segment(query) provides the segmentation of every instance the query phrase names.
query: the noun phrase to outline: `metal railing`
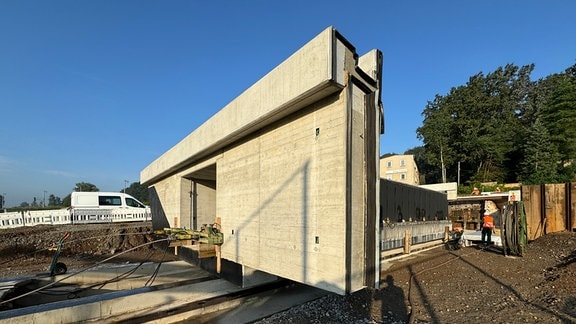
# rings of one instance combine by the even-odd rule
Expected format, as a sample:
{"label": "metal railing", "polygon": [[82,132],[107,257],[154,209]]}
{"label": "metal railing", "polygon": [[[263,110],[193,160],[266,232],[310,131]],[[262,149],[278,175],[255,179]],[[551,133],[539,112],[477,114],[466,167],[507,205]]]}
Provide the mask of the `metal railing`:
{"label": "metal railing", "polygon": [[77,224],[100,223],[123,222],[134,222],[151,220],[151,212],[149,207],[145,208],[125,208],[103,209],[96,208],[92,209],[70,209],[25,211],[15,212],[0,213],[0,229],[13,228],[25,226],[46,225]]}
{"label": "metal railing", "polygon": [[405,254],[418,249],[419,246],[428,246],[431,244],[441,244],[446,236],[446,229],[452,227],[450,220],[443,220],[439,221],[409,222],[393,222],[383,224],[380,237],[380,249],[382,258],[398,254]]}

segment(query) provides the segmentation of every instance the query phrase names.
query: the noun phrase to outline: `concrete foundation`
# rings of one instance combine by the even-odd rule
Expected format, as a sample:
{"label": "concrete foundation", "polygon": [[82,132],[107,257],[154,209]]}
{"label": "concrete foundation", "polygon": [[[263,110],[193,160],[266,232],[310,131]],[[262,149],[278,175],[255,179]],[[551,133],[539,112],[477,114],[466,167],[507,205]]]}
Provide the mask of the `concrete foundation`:
{"label": "concrete foundation", "polygon": [[[38,287],[53,283],[54,278],[59,282],[53,287],[46,287],[43,292],[19,299],[20,308],[0,312],[0,323],[75,323],[92,321],[102,323],[116,323],[120,321],[160,311],[165,307],[174,307],[179,303],[183,304],[240,290],[239,286],[221,279],[206,280],[211,274],[185,262],[170,262],[162,265],[157,276],[158,281],[149,286],[146,285],[157,264],[148,264],[142,266],[127,277],[122,275],[132,269],[134,265],[96,270],[78,274],[65,275],[53,278],[29,278],[24,280],[33,280]],[[81,295],[69,300],[71,290]],[[101,284],[119,276],[123,279],[105,284]],[[76,288],[88,288],[94,285],[91,289],[76,290]],[[67,295],[59,292],[69,292]]]}

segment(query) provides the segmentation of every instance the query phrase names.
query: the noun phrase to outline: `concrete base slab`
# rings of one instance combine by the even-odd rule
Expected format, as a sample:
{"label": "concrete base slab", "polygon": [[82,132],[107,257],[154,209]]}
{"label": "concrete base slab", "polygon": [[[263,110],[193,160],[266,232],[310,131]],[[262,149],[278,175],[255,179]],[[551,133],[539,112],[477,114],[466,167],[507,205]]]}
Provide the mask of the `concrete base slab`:
{"label": "concrete base slab", "polygon": [[[188,320],[194,323],[214,323],[223,324],[250,323],[272,315],[298,305],[314,300],[331,293],[324,290],[300,284],[296,284],[290,288],[270,291],[252,297],[248,300],[243,301],[241,304],[222,311],[214,312],[201,316],[192,318],[181,318],[178,320]],[[159,321],[154,323],[159,324],[163,322]]]}
{"label": "concrete base slab", "polygon": [[393,257],[381,259],[380,270],[385,271],[392,267],[394,264],[398,263],[407,262],[414,259],[424,257],[433,250],[440,248],[444,248],[444,244],[437,242],[430,242],[429,246],[423,247],[409,254],[401,254]]}
{"label": "concrete base slab", "polygon": [[[144,285],[137,288],[134,286],[125,290],[109,291],[103,294],[68,300],[64,300],[40,305],[8,310],[0,312],[0,322],[5,323],[66,323],[91,321],[106,322],[116,322],[135,317],[141,317],[161,310],[169,305],[173,307],[179,303],[183,304],[218,296],[241,290],[240,287],[224,280],[218,279],[203,281],[191,284],[180,284],[184,279],[190,280],[189,274],[182,274],[179,268],[188,269],[197,268],[199,276],[211,277],[209,273],[201,274],[202,270],[192,265],[179,262],[174,263],[166,263],[166,267],[157,274],[156,279],[162,281],[170,280],[170,283],[153,287]],[[107,278],[111,275],[103,268],[93,273],[84,273],[85,277],[95,276],[101,278]],[[150,265],[149,269],[155,269],[154,265]],[[113,269],[112,273],[116,273],[119,269]],[[147,278],[151,276],[153,272],[149,272]],[[142,282],[147,281],[141,276]],[[169,280],[165,278],[173,278]]]}

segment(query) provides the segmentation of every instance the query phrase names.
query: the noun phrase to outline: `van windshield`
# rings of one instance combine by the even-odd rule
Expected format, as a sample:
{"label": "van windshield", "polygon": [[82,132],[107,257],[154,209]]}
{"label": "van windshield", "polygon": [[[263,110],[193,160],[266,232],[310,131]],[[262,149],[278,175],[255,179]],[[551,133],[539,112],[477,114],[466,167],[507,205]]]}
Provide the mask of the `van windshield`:
{"label": "van windshield", "polygon": [[122,204],[121,197],[119,196],[99,196],[99,205],[102,206],[121,206]]}
{"label": "van windshield", "polygon": [[130,198],[126,198],[126,204],[131,207],[145,208],[145,206],[137,201],[137,200]]}

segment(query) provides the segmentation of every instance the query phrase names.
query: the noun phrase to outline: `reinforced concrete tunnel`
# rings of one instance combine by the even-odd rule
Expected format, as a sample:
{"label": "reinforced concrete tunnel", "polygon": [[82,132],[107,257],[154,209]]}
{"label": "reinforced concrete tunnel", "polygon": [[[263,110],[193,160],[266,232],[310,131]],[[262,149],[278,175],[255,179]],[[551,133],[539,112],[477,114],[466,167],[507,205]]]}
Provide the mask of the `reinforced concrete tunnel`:
{"label": "reinforced concrete tunnel", "polygon": [[[334,28],[330,26],[315,37],[200,126],[141,171],[141,182],[149,186],[154,228],[181,227],[196,229],[219,218],[224,239],[221,249],[222,277],[237,278],[245,287],[278,276],[341,294],[350,293],[379,282],[379,141],[383,128],[383,114],[381,100],[382,53],[374,49],[359,57],[355,47]],[[184,255],[189,246],[182,246],[177,250]]]}

